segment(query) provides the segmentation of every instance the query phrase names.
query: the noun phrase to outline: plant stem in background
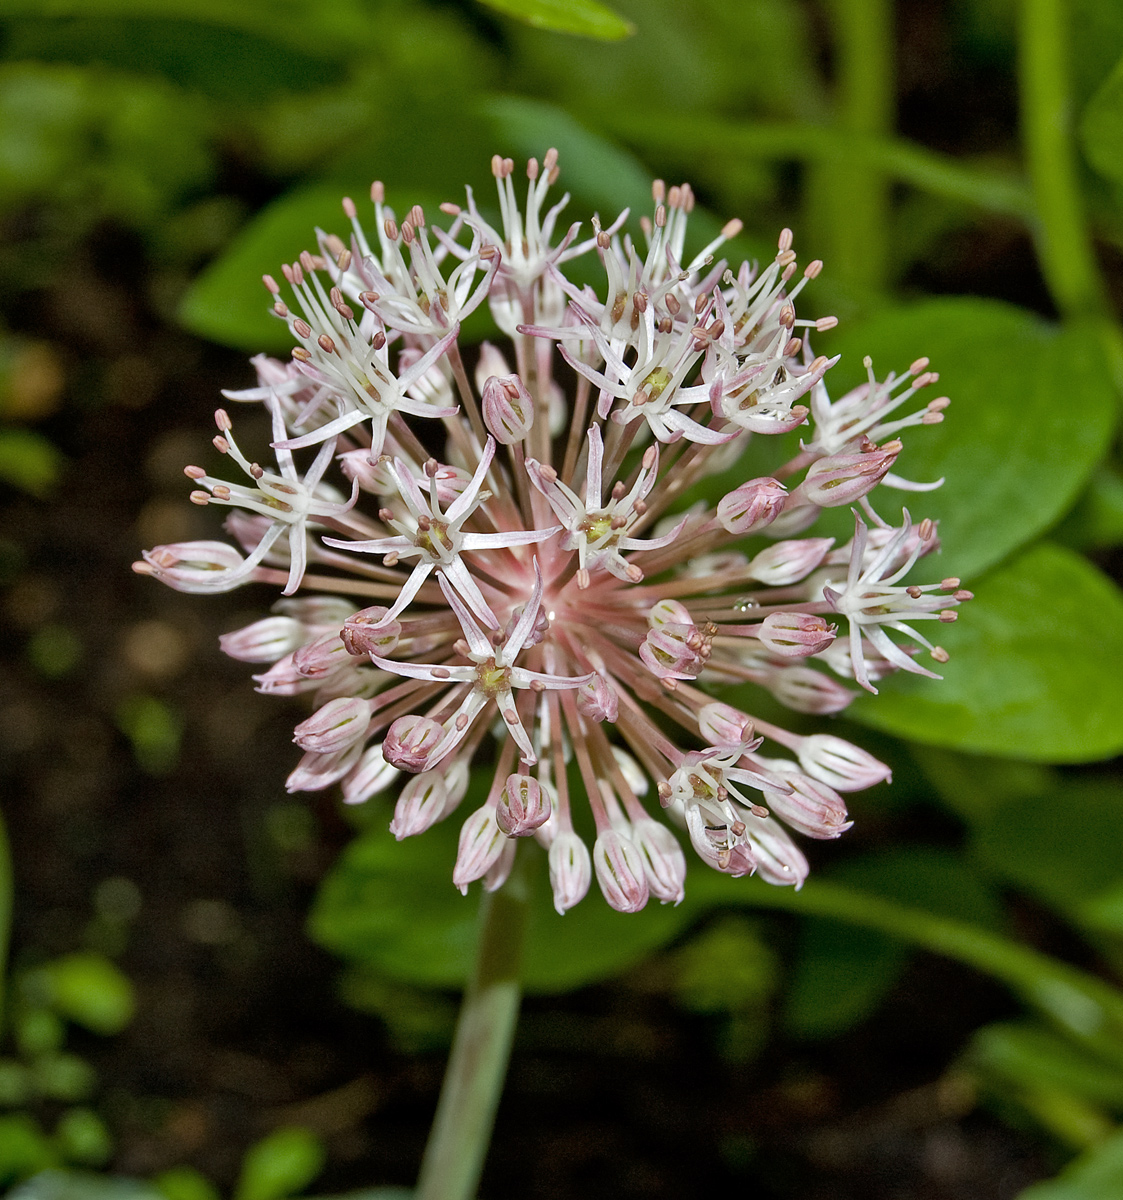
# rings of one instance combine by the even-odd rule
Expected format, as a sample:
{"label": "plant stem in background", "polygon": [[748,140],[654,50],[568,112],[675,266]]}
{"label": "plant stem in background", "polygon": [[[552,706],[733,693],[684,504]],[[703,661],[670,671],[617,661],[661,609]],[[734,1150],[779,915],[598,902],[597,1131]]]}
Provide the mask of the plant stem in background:
{"label": "plant stem in background", "polygon": [[[831,0],[829,7],[834,32],[836,125],[851,135],[890,136],[895,125],[894,86],[893,0]],[[890,203],[887,175],[860,162],[837,162],[824,169],[812,184],[821,190],[818,207],[827,223],[827,259],[832,270],[850,286],[868,291],[883,288],[888,271]]]}
{"label": "plant stem in background", "polygon": [[416,1200],[474,1200],[486,1154],[503,1085],[520,1004],[519,972],[526,920],[527,882],[517,868],[509,883],[496,893],[484,895],[481,906],[481,926],[474,973],[465,993],[438,1106],[423,1159],[416,1192]]}
{"label": "plant stem in background", "polygon": [[6,1011],[6,998],[7,964],[13,903],[13,880],[10,847],[2,812],[0,810],[0,1033],[3,1033],[3,1022]]}
{"label": "plant stem in background", "polygon": [[1060,0],[1022,0],[1019,54],[1019,82],[1022,134],[1027,167],[1038,210],[1037,243],[1039,262],[1059,312],[1068,317],[1104,315],[1107,311],[1105,294],[1084,216],[1072,132],[1068,23],[1072,16],[1069,5]]}

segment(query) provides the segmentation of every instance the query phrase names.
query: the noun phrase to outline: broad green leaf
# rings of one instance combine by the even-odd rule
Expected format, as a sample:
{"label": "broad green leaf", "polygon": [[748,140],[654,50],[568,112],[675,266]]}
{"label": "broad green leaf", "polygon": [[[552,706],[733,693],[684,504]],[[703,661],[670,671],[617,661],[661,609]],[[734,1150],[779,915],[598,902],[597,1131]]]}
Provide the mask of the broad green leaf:
{"label": "broad green leaf", "polygon": [[1073,99],[1078,109],[1090,99],[1108,76],[1123,53],[1123,7],[1115,0],[1069,0],[1071,44],[1069,58],[1071,66]]}
{"label": "broad green leaf", "polygon": [[[970,587],[981,573],[1047,529],[1076,499],[1105,451],[1114,426],[1117,400],[1099,334],[1091,327],[1058,328],[1025,311],[991,300],[955,298],[933,300],[877,315],[815,345],[820,352],[843,355],[826,379],[833,399],[864,380],[863,356],[870,355],[879,379],[925,355],[941,378],[923,398],[947,394],[952,402],[941,425],[906,429],[900,436],[905,445],[894,472],[918,483],[946,479],[938,491],[918,495],[879,488],[871,500],[885,518],[896,519],[903,504],[916,517],[939,518],[942,549],[939,570],[962,577]],[[853,519],[842,510],[818,525],[849,537]]]}
{"label": "broad green leaf", "polygon": [[1048,766],[1016,760],[961,753],[937,747],[915,745],[910,748],[911,754],[942,799],[956,814],[969,823],[989,819],[994,810],[1006,801],[1030,798],[1042,795],[1055,786],[1059,773]]}
{"label": "broad green leaf", "polygon": [[[59,20],[19,19],[6,22],[5,52],[8,58],[103,65],[144,74],[160,73],[181,87],[196,90],[226,101],[261,103],[275,94],[288,91],[308,92],[343,78],[341,65],[269,36],[199,21],[126,16]],[[335,47],[341,58],[348,48],[344,44]]]}
{"label": "broad green leaf", "polygon": [[1054,533],[1055,539],[1072,548],[1081,551],[1098,550],[1123,544],[1123,470],[1111,463],[1105,463],[1098,468],[1084,494]]}
{"label": "broad green leaf", "polygon": [[535,28],[607,41],[621,40],[636,31],[632,23],[596,0],[480,0],[488,7],[517,19]]}
{"label": "broad green leaf", "polygon": [[903,672],[881,684],[879,696],[861,696],[847,714],[882,730],[922,742],[961,750],[1048,762],[1085,762],[1112,756],[1123,749],[1123,592],[1086,560],[1059,546],[1040,544],[985,576],[975,588],[976,599],[962,607],[957,623],[939,628],[939,639],[951,655],[942,683]]}
{"label": "broad green leaf", "polygon": [[1020,1193],[1017,1200],[1117,1200],[1123,1193],[1123,1133],[1116,1133],[1106,1141],[1081,1155],[1066,1167],[1056,1179],[1035,1184]]}
{"label": "broad green leaf", "polygon": [[[316,941],[344,957],[375,968],[396,979],[424,986],[458,987],[465,981],[475,952],[477,897],[462,897],[450,881],[461,819],[453,817],[421,836],[397,843],[384,828],[371,828],[350,844],[323,883],[311,914],[310,931]],[[532,992],[564,991],[617,975],[642,960],[652,950],[674,938],[698,912],[689,902],[677,908],[652,901],[642,913],[622,918],[595,893],[561,917],[552,908],[544,857],[536,844],[526,844],[519,852],[536,857],[523,972],[523,987]],[[472,810],[466,801],[461,810],[465,815]]]}
{"label": "broad green leaf", "polygon": [[1017,1083],[1026,1083],[1065,1091],[1116,1110],[1123,1110],[1123,1071],[1089,1054],[1047,1028],[1027,1021],[997,1023],[983,1027],[973,1037],[969,1053],[971,1064],[985,1073]]}
{"label": "broad green leaf", "polygon": [[1013,798],[995,808],[988,818],[977,823],[972,830],[971,850],[988,869],[1071,916],[1077,913],[1082,905],[1122,880],[1123,810],[1119,803],[1119,789],[1114,779],[1061,779],[1050,791],[1035,796]]}
{"label": "broad green leaf", "polygon": [[872,1013],[899,977],[911,955],[907,946],[876,931],[852,927],[829,920],[807,918],[802,925],[798,952],[787,994],[784,1022],[786,1029],[797,1037],[812,1039],[831,1037],[853,1026]]}
{"label": "broad green leaf", "polygon": [[1117,183],[1123,183],[1123,60],[1120,60],[1089,101],[1082,115],[1079,128],[1080,141],[1087,161],[1104,177]]}
{"label": "broad green leaf", "polygon": [[[803,1037],[830,1037],[869,1015],[896,981],[909,957],[908,950],[897,940],[875,930],[851,927],[835,921],[813,920],[806,922],[788,1000],[786,1023],[791,1031]],[[967,920],[992,929],[1001,925],[1001,911],[995,897],[971,867],[955,854],[923,847],[868,855],[842,864],[828,873],[830,878],[868,894],[881,896],[925,911]]]}
{"label": "broad green leaf", "polygon": [[321,1173],[326,1162],[326,1151],[320,1139],[308,1129],[297,1126],[279,1128],[250,1148],[244,1159],[238,1183],[234,1192],[234,1200],[281,1200],[301,1191]]}

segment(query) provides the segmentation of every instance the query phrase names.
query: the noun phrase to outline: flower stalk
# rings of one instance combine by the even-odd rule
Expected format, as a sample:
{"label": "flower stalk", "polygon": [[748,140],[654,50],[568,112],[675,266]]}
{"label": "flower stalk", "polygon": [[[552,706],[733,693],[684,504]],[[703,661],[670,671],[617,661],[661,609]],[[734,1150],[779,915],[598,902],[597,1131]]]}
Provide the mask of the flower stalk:
{"label": "flower stalk", "polygon": [[473,973],[463,999],[441,1094],[420,1170],[414,1200],[474,1200],[481,1175],[504,1081],[520,1005],[519,973],[527,914],[528,885],[520,870],[500,890],[482,895],[479,940]]}

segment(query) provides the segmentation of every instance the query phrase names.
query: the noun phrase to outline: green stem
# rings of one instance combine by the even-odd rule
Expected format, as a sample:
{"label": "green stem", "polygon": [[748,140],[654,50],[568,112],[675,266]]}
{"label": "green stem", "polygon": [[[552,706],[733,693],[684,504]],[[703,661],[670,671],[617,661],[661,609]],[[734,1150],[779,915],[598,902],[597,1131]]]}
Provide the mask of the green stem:
{"label": "green stem", "polygon": [[507,1068],[520,1002],[519,972],[527,906],[527,883],[518,870],[499,892],[482,897],[481,926],[474,973],[464,997],[437,1110],[421,1166],[415,1200],[473,1200],[480,1179]]}
{"label": "green stem", "polygon": [[[894,84],[893,0],[831,0],[830,7],[835,38],[836,68],[835,97],[838,127],[852,135],[889,135],[895,126]],[[818,182],[825,191],[822,208],[830,224],[831,267],[851,284],[873,290],[883,286],[888,272],[890,200],[886,175],[854,161],[833,163]]]}
{"label": "green stem", "polygon": [[1066,316],[1098,316],[1107,313],[1105,293],[1084,216],[1072,132],[1068,26],[1072,7],[1063,0],[1023,0],[1021,12],[1019,71],[1022,134],[1030,181],[1038,209],[1037,246],[1042,270],[1059,311]]}
{"label": "green stem", "polygon": [[744,889],[743,903],[832,919],[877,930],[964,963],[1003,982],[1072,1037],[1112,1061],[1123,1064],[1123,993],[1108,983],[1039,952],[972,924],[909,907],[825,881],[812,881],[800,892],[754,884]]}

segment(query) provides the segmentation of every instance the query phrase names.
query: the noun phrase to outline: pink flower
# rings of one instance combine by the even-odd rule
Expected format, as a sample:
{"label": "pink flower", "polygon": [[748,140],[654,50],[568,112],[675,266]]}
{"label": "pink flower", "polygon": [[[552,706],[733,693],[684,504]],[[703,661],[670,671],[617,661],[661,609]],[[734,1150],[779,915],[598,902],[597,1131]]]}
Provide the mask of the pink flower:
{"label": "pink flower", "polygon": [[[256,358],[257,386],[227,394],[269,412],[275,467],[244,455],[222,410],[215,444],[246,476],[231,484],[190,466],[197,503],[232,506],[228,526],[241,548],[217,540],[157,547],[136,568],[184,591],[219,592],[253,581],[302,595],[221,641],[230,656],[267,666],[256,679],[263,693],[310,696],[314,711],[297,725],[294,739],[305,753],[286,784],[293,792],[341,784],[345,803],[365,803],[397,787],[390,828],[398,839],[420,834],[461,806],[474,768],[492,772],[486,800],[465,818],[452,877],[458,888],[502,886],[518,853],[547,849],[555,909],[565,913],[597,882],[608,904],[623,912],[683,899],[687,869],[683,837],[713,870],[800,887],[810,867],[788,831],[833,840],[851,824],[843,797],[888,779],[887,766],[833,734],[796,734],[713,697],[723,683],[756,685],[801,715],[841,712],[861,687],[898,670],[931,675],[916,656],[948,657],[913,629],[916,620],[950,621],[968,594],[955,578],[915,586],[904,576],[939,543],[931,520],[891,527],[870,499],[880,485],[909,486],[891,475],[903,432],[942,420],[946,398],[901,417],[902,406],[937,377],[918,359],[903,377],[869,382],[832,404],[822,379],[835,360],[812,356],[807,336],[836,322],[796,317],[796,302],[823,264],[798,269],[790,231],[782,231],[773,261],[732,270],[712,256],[741,229],[736,220],[691,260],[683,257],[693,191],[656,182],[642,248],[617,220],[579,240],[579,223],[557,228],[567,198],[549,199],[559,168],[554,150],[528,164],[525,207],[520,208],[510,159],[493,160],[502,227],[487,222],[469,190],[465,207],[444,204],[445,229],[414,206],[399,223],[376,183],[371,237],[348,199],[349,243],[329,233],[265,284],[296,342],[291,363]],[[801,449],[755,478],[736,477],[722,496],[697,486],[732,469],[746,442],[799,428]],[[459,321],[486,300],[512,347],[463,350]],[[805,535],[823,508],[856,502],[861,510],[850,545]],[[566,279],[568,261],[595,251],[607,276],[600,293]],[[596,833],[591,851],[574,816],[586,804]]]}

